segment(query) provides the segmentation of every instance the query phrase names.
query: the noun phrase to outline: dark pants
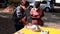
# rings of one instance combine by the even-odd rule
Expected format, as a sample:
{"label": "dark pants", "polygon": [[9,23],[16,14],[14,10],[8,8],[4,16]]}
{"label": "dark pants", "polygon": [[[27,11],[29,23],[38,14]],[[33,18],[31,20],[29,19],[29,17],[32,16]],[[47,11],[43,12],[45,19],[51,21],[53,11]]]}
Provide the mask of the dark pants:
{"label": "dark pants", "polygon": [[17,31],[23,28],[24,26],[25,25],[21,25],[15,24],[16,31]]}
{"label": "dark pants", "polygon": [[19,20],[14,20],[16,31],[20,30],[20,29],[24,28],[24,27],[23,23],[18,21]]}

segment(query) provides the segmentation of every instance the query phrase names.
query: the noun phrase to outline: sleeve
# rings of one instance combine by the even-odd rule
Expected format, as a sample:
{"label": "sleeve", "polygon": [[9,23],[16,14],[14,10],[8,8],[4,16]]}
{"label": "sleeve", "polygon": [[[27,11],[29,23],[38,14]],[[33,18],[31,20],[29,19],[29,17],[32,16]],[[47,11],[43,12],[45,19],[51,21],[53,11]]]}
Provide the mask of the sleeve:
{"label": "sleeve", "polygon": [[23,13],[22,15],[20,8],[17,8],[17,9],[16,13],[18,18],[22,18],[23,17]]}
{"label": "sleeve", "polygon": [[44,15],[43,9],[41,7],[40,12],[41,17],[45,16]]}

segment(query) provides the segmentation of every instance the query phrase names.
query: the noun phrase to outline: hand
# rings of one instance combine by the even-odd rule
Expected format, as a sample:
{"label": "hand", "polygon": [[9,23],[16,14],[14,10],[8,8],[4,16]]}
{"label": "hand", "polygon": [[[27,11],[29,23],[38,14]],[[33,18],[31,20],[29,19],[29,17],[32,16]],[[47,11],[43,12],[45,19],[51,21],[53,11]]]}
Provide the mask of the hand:
{"label": "hand", "polygon": [[33,24],[31,23],[26,24],[29,26],[30,26]]}
{"label": "hand", "polygon": [[38,18],[36,17],[31,17],[34,18]]}
{"label": "hand", "polygon": [[38,18],[39,20],[40,16],[39,15],[37,16],[30,16],[33,18]]}
{"label": "hand", "polygon": [[39,19],[41,17],[39,16],[35,17]]}

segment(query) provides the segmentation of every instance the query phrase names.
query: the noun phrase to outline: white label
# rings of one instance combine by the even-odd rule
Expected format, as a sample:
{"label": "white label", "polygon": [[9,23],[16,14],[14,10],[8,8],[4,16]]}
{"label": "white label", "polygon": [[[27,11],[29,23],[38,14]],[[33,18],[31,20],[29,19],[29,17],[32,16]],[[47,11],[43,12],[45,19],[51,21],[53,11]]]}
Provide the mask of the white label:
{"label": "white label", "polygon": [[40,34],[48,34],[48,31],[47,30],[43,30],[43,32],[42,30]]}

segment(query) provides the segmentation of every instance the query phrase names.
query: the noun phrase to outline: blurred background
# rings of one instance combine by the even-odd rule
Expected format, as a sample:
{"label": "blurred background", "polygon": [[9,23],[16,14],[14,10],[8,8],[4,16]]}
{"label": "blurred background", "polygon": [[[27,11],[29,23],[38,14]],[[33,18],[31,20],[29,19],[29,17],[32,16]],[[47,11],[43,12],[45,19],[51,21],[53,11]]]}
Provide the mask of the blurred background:
{"label": "blurred background", "polygon": [[[0,0],[0,34],[9,34],[7,33],[11,34],[15,32],[14,22],[13,21],[13,17],[14,9],[19,5],[21,0]],[[41,2],[40,6],[43,8],[44,12],[44,17],[42,18],[44,22],[44,26],[54,28],[60,29],[59,25],[60,27],[60,0],[40,0]],[[26,12],[28,17],[29,18],[27,18],[29,22],[31,22],[31,18],[30,20],[29,16],[30,18],[29,13],[30,10],[34,5],[35,0],[26,0],[30,2],[29,10],[26,11],[28,12]]]}

